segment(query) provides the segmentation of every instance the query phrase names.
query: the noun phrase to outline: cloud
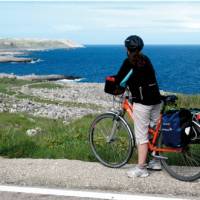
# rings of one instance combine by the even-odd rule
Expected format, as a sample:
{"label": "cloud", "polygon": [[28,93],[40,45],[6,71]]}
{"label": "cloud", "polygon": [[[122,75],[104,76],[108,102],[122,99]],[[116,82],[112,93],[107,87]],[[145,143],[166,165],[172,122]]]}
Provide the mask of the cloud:
{"label": "cloud", "polygon": [[195,29],[198,30],[196,29],[200,30],[200,22],[192,22],[184,25],[186,26],[184,27],[191,29]]}
{"label": "cloud", "polygon": [[193,18],[189,17],[191,18],[186,18],[184,22],[183,20],[183,22],[179,24],[180,26],[181,27],[187,31],[189,32],[198,31],[200,32],[200,16],[199,19]]}
{"label": "cloud", "polygon": [[155,42],[166,43],[166,40],[172,43],[185,42],[187,37],[188,43],[192,41],[200,43],[200,38],[198,34],[200,33],[200,2],[188,1],[152,1],[148,0],[144,1],[132,0],[127,1],[117,0],[115,4],[111,1],[79,1],[81,0],[57,2],[55,0],[51,2],[43,2],[46,0],[41,0],[38,2],[21,3],[17,2],[1,2],[0,7],[0,23],[1,27],[5,27],[1,30],[1,34],[7,35],[12,34],[23,34],[28,36],[34,33],[38,35],[48,35],[52,34],[53,37],[70,37],[80,41],[80,43],[103,43],[117,43],[125,36],[130,33],[135,33],[143,35],[149,43]]}
{"label": "cloud", "polygon": [[57,31],[56,32],[62,33],[69,32],[80,31],[84,28],[83,27],[79,25],[65,24],[61,24],[59,25],[53,26],[53,30]]}
{"label": "cloud", "polygon": [[200,31],[200,16],[199,12],[200,8],[200,3],[180,2],[171,3],[163,2],[155,3],[157,2],[152,2],[144,3],[137,3],[139,4],[130,3],[129,10],[122,6],[121,9],[116,8],[116,6],[110,7],[106,9],[100,8],[95,10],[96,15],[94,19],[98,25],[107,29],[129,29],[153,32],[178,32],[183,31],[185,32]]}

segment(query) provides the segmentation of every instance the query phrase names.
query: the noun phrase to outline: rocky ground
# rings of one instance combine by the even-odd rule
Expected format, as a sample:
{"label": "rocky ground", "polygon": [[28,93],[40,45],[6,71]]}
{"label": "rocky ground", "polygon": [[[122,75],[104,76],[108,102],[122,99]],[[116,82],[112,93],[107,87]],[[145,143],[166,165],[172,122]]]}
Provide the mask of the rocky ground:
{"label": "rocky ground", "polygon": [[[91,83],[86,83],[66,82],[63,88],[48,89],[46,88],[31,88],[30,85],[25,85],[21,87],[18,87],[11,89],[15,91],[15,95],[9,95],[0,93],[0,112],[24,112],[36,116],[46,117],[54,119],[62,119],[65,121],[69,121],[76,118],[81,117],[88,114],[95,113],[100,113],[113,107],[112,96],[104,93],[103,88],[103,84]],[[19,96],[23,96],[23,98],[19,98]]]}

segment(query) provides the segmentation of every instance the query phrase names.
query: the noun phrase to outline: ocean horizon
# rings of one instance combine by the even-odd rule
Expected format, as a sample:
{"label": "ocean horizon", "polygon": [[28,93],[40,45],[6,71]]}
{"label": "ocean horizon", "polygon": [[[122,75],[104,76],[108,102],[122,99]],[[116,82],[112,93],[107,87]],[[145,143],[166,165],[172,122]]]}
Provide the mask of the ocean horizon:
{"label": "ocean horizon", "polygon": [[[56,74],[70,76],[80,77],[79,81],[84,82],[90,82],[103,83],[106,76],[116,74],[126,56],[126,51],[123,45],[93,45],[85,45],[85,48],[63,49],[56,49],[40,51],[30,51],[26,52],[25,57],[32,58],[34,61],[30,63],[0,63],[0,73],[5,73],[19,75],[28,75],[32,74],[39,75],[47,75]],[[163,45],[159,44],[153,45],[147,44],[142,52],[148,56],[151,60],[155,70],[159,85],[161,90],[180,93],[191,94],[200,94],[200,81],[199,77],[200,71],[200,45]]]}

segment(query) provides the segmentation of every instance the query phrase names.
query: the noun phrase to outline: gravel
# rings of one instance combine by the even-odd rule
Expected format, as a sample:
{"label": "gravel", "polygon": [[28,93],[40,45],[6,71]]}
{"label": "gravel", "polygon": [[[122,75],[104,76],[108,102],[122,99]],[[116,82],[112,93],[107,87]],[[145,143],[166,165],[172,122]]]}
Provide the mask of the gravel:
{"label": "gravel", "polygon": [[107,191],[140,194],[155,194],[167,196],[186,197],[184,198],[200,199],[200,181],[192,182],[181,182],[169,176],[164,170],[160,171],[151,172],[150,176],[146,178],[128,178],[126,173],[133,165],[126,165],[125,167],[118,169],[113,169],[105,167],[98,163],[85,162],[76,160],[58,159],[59,160],[43,159],[0,159],[0,184],[13,185],[45,187],[55,188],[72,189]]}

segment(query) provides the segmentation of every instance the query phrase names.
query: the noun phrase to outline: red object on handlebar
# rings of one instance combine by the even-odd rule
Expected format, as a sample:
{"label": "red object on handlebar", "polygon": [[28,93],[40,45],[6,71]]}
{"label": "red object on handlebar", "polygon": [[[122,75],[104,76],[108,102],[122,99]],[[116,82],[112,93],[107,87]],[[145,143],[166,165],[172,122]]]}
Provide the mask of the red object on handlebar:
{"label": "red object on handlebar", "polygon": [[113,82],[115,82],[115,77],[109,76],[105,78],[107,79],[106,80]]}

